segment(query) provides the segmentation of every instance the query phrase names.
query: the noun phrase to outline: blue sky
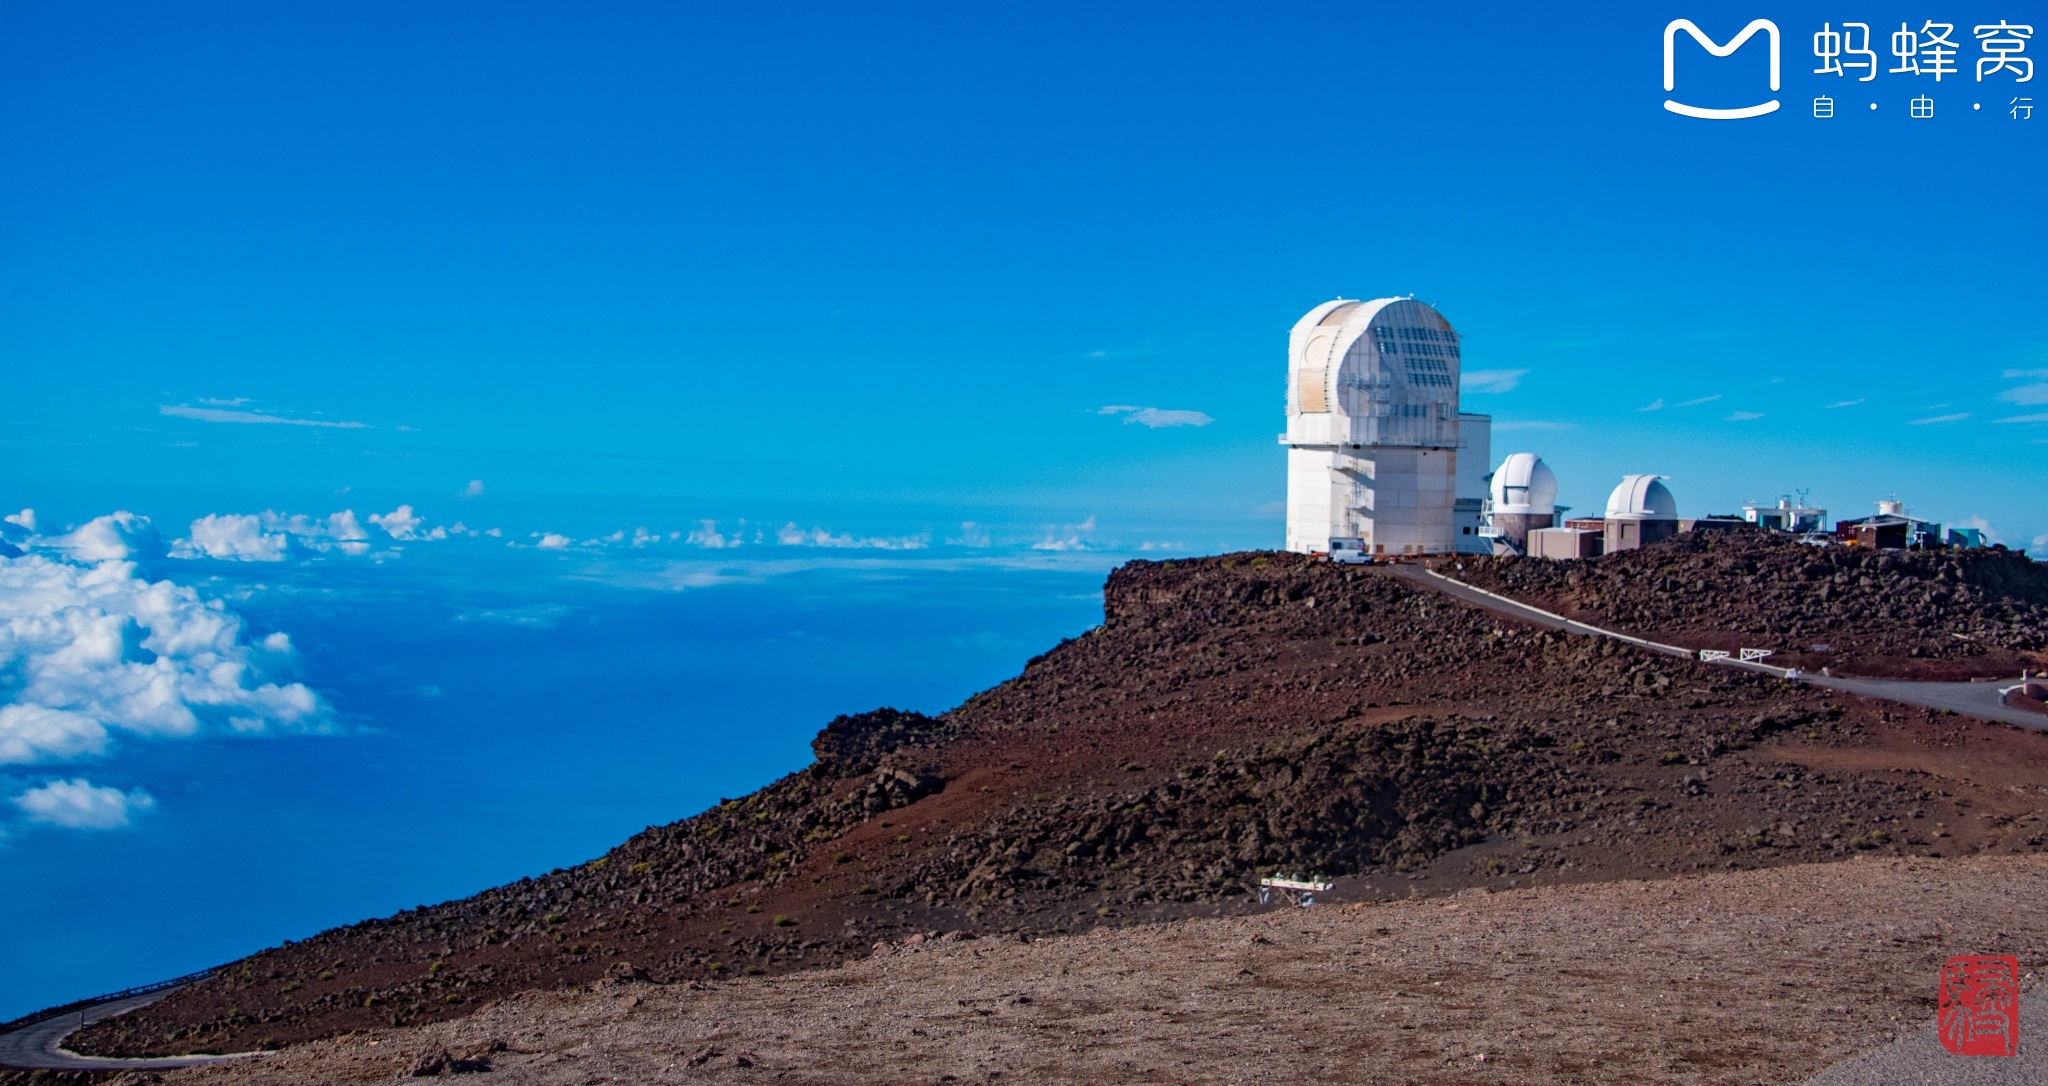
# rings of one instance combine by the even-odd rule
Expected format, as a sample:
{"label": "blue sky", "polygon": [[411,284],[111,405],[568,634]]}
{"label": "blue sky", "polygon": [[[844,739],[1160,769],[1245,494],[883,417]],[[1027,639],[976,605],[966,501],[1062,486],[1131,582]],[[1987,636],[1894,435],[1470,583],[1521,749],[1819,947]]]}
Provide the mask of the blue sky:
{"label": "blue sky", "polygon": [[[210,606],[242,623],[219,634],[247,674],[207,695],[250,706],[299,684],[313,703],[299,718],[198,713],[188,733],[111,716],[100,750],[54,724],[0,768],[14,803],[0,864],[45,925],[143,865],[201,870],[282,803],[328,826],[277,878],[330,870],[354,895],[316,893],[220,921],[168,892],[93,912],[56,943],[76,954],[154,916],[198,932],[177,954],[107,949],[81,978],[59,953],[0,941],[0,972],[39,977],[0,1010],[203,964],[262,941],[570,860],[802,762],[802,739],[831,713],[889,700],[936,710],[1093,619],[1092,586],[1122,557],[1279,545],[1285,332],[1321,299],[1415,293],[1465,334],[1466,408],[1496,415],[1495,452],[1542,452],[1574,507],[1594,509],[1624,472],[1665,473],[1687,516],[1802,489],[1841,517],[1895,493],[1920,514],[2048,550],[2048,327],[2041,180],[2048,118],[2014,119],[2012,72],[1974,80],[1975,25],[2021,15],[1975,1],[1937,11],[1891,5],[1618,5],[1565,18],[1526,6],[905,6],[7,4],[0,26],[0,507],[37,511],[8,536],[39,562],[34,582],[118,626],[188,630]],[[1758,16],[1783,29],[1781,111],[1733,123],[1666,113],[1660,33],[1682,15],[1722,42]],[[1962,75],[1815,75],[1811,35],[1846,18],[1871,23],[1885,69],[1891,30],[1934,16],[1957,23]],[[419,789],[408,759],[461,761],[495,720],[528,819],[515,841]],[[673,675],[633,666],[589,743],[550,726],[580,705],[582,670],[648,653],[696,669],[711,643],[738,693],[695,679],[703,714],[666,717]],[[586,802],[606,752],[649,739],[725,753],[611,808]],[[1767,76],[1756,44],[1723,61],[1681,41],[1676,94],[1745,105]],[[755,637],[744,662],[714,632],[755,612],[877,643],[874,657]],[[77,580],[106,560],[138,563],[109,584],[175,584],[194,602],[149,619],[139,589],[89,599]],[[348,766],[335,788],[282,797],[249,783],[310,760]],[[804,692],[775,685],[791,659],[829,659],[846,681]],[[894,617],[886,635],[850,632],[878,582]],[[474,866],[436,868],[437,834],[474,844]],[[485,674],[529,676],[519,698],[488,696]],[[148,530],[89,522],[119,509],[150,519]],[[759,745],[721,725],[738,715],[764,722]],[[928,629],[982,648],[927,653]],[[504,631],[570,629],[578,647]]]}
{"label": "blue sky", "polygon": [[[336,503],[457,512],[447,499],[477,477],[523,530],[611,531],[647,520],[830,516],[842,530],[905,533],[968,519],[1181,528],[1209,547],[1273,541],[1285,328],[1321,298],[1412,292],[1438,305],[1467,335],[1467,369],[1524,371],[1511,391],[1469,397],[1524,433],[1558,467],[1568,501],[1590,506],[1624,470],[1665,472],[1690,512],[1804,487],[1846,512],[1895,491],[1932,517],[1985,516],[2020,543],[2048,527],[2021,496],[2040,471],[2048,426],[1995,420],[2031,414],[2003,373],[2048,368],[2041,290],[2043,124],[1961,106],[2019,89],[1946,80],[1940,117],[1911,123],[1903,107],[1928,80],[1887,74],[1868,87],[1888,108],[1817,122],[1796,107],[1816,88],[1865,86],[1810,74],[1808,37],[1830,10],[1783,4],[1787,110],[1752,122],[1696,122],[1661,111],[1661,9],[1562,20],[1504,6],[1455,16],[1370,4],[1274,13],[1180,5],[979,13],[954,7],[833,9],[614,5],[602,13],[519,5],[166,8],[25,4],[0,19],[0,354],[16,423],[5,438],[10,488],[71,520],[134,505],[163,517]],[[237,425],[158,414],[209,400],[362,429]],[[1151,428],[1092,413],[1114,403],[1204,412],[1212,425]],[[1725,40],[1750,8],[1686,8]],[[1688,86],[1736,63],[1681,56]],[[1882,29],[1907,13],[1873,6],[1859,15]]]}

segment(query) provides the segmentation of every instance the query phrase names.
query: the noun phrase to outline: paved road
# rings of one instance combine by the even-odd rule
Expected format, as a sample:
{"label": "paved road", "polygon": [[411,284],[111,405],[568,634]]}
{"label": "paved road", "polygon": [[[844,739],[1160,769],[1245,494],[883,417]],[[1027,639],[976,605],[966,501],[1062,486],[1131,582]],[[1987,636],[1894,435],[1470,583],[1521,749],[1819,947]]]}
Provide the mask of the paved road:
{"label": "paved road", "polygon": [[233,1056],[192,1056],[150,1059],[110,1059],[77,1055],[61,1048],[64,1038],[85,1024],[141,1007],[169,995],[174,989],[165,990],[110,1001],[43,1020],[0,1035],[0,1066],[31,1069],[165,1069],[237,1058]]}
{"label": "paved road", "polygon": [[[2000,690],[2020,682],[2019,676],[2003,682],[1932,682],[1826,677],[1800,672],[1797,681],[1865,696],[1960,713],[2040,730],[2048,730],[2048,715],[2006,706]],[[1417,565],[1400,564],[1390,567],[1396,577],[1489,610],[1540,626],[1585,635],[1611,638],[1670,655],[1694,657],[1693,651],[1581,623],[1442,576]],[[1786,669],[1730,659],[1719,663],[1789,678],[1793,677]]]}
{"label": "paved road", "polygon": [[1892,1044],[1837,1063],[1808,1082],[1807,1086],[1903,1086],[2040,1086],[2048,1081],[2048,1039],[2037,1039],[2048,1024],[2048,985],[2040,985],[2020,998],[2020,1046],[2016,1057],[1956,1057],[1940,1047],[1933,1024]]}
{"label": "paved road", "polygon": [[2004,703],[2001,691],[2022,681],[2017,677],[1998,682],[1936,682],[1818,677],[1801,674],[1800,681],[1868,696],[1962,713],[2036,729],[2048,729],[2048,715],[2008,706]]}

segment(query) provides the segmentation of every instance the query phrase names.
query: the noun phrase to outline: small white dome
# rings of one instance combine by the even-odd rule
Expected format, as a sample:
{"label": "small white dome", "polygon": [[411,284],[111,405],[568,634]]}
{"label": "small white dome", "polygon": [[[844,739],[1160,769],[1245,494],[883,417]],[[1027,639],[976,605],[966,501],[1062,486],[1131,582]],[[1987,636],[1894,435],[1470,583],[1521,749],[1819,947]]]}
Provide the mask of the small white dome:
{"label": "small white dome", "polygon": [[1627,475],[1609,496],[1604,516],[1611,518],[1649,520],[1675,520],[1679,517],[1675,498],[1657,475]]}
{"label": "small white dome", "polygon": [[1509,455],[1492,474],[1491,491],[1494,512],[1512,515],[1545,515],[1554,513],[1557,484],[1553,471],[1535,453],[1519,452]]}

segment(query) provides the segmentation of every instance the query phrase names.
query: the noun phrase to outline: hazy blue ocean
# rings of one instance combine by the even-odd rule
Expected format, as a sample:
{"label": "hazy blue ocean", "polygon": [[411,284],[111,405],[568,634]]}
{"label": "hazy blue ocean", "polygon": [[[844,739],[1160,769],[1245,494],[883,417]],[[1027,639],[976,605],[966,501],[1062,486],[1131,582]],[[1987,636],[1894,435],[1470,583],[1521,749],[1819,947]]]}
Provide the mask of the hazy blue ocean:
{"label": "hazy blue ocean", "polygon": [[147,574],[173,577],[242,616],[253,638],[284,630],[296,645],[300,679],[333,704],[331,733],[153,739],[123,735],[110,754],[77,762],[8,766],[7,791],[78,774],[99,787],[144,790],[155,802],[123,829],[84,831],[14,822],[0,842],[0,1019],[65,1000],[191,971],[330,926],[460,895],[590,857],[646,826],[684,817],[806,764],[810,736],[834,714],[888,705],[936,712],[1015,672],[1027,658],[1100,621],[1100,582],[1113,560],[1097,555],[993,556],[938,550],[875,557],[875,552],[678,560],[635,552],[559,555],[479,540],[411,550],[386,561],[158,562]]}

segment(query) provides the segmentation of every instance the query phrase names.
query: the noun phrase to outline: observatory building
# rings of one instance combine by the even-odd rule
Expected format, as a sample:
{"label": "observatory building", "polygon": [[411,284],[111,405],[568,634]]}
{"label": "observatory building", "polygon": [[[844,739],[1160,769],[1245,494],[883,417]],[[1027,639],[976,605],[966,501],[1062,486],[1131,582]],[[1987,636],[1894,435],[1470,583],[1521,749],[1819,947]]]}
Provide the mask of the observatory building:
{"label": "observatory building", "polygon": [[1553,471],[1534,453],[1521,452],[1508,455],[1491,476],[1491,494],[1487,531],[1490,540],[1501,543],[1506,554],[1529,554],[1530,533],[1555,527],[1558,510],[1555,502],[1558,485]]}
{"label": "observatory building", "polygon": [[1678,534],[1680,527],[1676,501],[1672,493],[1656,475],[1638,474],[1625,476],[1611,493],[1606,505],[1604,550],[1608,553],[1637,548]]}
{"label": "observatory building", "polygon": [[[1387,298],[1370,301],[1335,300],[1318,305],[1296,323],[1290,334],[1286,433],[1280,441],[1288,447],[1286,548],[1301,553],[1329,552],[1332,539],[1355,540],[1370,555],[1446,554],[1459,550],[1482,550],[1478,519],[1489,452],[1490,416],[1459,413],[1460,344],[1454,328],[1432,306],[1410,299]],[[1460,471],[1461,448],[1472,460]]]}

